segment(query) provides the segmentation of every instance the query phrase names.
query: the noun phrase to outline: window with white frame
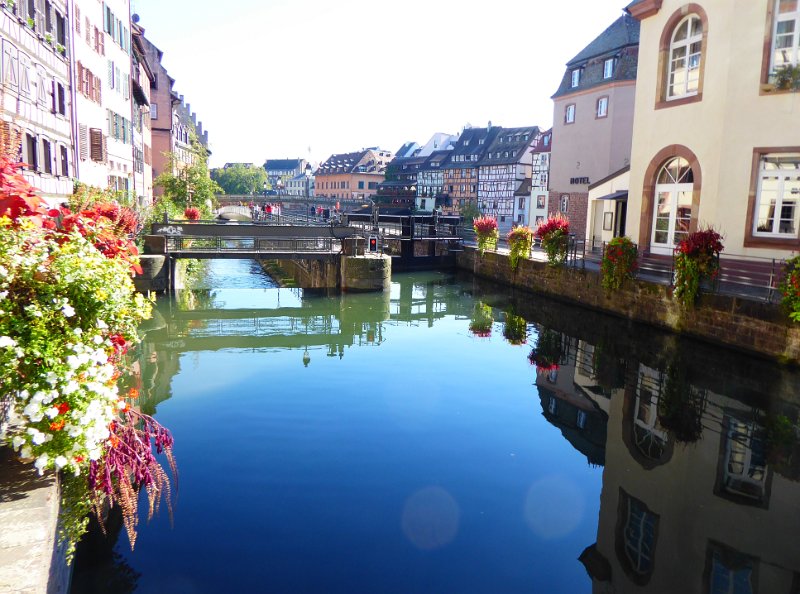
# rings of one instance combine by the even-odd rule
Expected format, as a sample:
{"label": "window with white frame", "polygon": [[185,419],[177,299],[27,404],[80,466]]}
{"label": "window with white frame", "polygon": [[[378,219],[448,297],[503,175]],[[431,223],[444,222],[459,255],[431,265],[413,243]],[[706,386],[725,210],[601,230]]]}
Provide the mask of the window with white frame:
{"label": "window with white frame", "polygon": [[672,36],[669,51],[669,58],[667,88],[666,98],[669,100],[689,96],[696,95],[699,89],[703,31],[702,21],[698,15],[690,14],[677,24]]}
{"label": "window with white frame", "polygon": [[604,61],[603,78],[605,79],[609,79],[613,76],[614,62],[614,58],[609,58]]}
{"label": "window with white frame", "polygon": [[773,72],[785,66],[797,66],[800,62],[800,0],[774,0],[775,4],[772,37],[771,60],[770,71]]}
{"label": "window with white frame", "polygon": [[569,124],[574,123],[575,119],[575,104],[568,104],[565,109],[565,123]]}
{"label": "window with white frame", "polygon": [[800,153],[788,154],[764,154],[760,160],[756,200],[755,225],[754,234],[762,236],[797,237],[800,224]]}
{"label": "window with white frame", "polygon": [[569,195],[565,194],[563,194],[560,198],[560,212],[562,213],[566,213],[568,212],[569,204]]}
{"label": "window with white frame", "polygon": [[598,118],[602,118],[608,116],[608,97],[600,97],[597,102],[597,109],[596,113]]}
{"label": "window with white frame", "polygon": [[575,88],[579,86],[580,80],[580,69],[577,69],[572,71],[571,76],[571,88]]}

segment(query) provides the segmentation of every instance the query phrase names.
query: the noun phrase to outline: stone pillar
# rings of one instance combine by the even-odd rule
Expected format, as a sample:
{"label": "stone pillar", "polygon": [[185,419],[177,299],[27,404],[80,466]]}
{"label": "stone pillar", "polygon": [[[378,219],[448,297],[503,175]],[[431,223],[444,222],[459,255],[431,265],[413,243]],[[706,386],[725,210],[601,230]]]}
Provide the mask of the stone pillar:
{"label": "stone pillar", "polygon": [[169,290],[169,262],[167,257],[163,255],[146,255],[140,256],[140,263],[143,273],[133,278],[135,289],[143,294],[151,291],[161,293]]}
{"label": "stone pillar", "polygon": [[383,254],[369,254],[362,256],[341,256],[341,290],[348,292],[388,291],[391,279],[391,257]]}

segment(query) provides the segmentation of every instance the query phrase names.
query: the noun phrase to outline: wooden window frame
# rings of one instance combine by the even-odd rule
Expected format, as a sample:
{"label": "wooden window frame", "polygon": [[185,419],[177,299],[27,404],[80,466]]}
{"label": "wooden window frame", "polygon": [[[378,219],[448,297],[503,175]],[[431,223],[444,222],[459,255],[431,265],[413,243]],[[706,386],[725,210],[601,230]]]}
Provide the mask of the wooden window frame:
{"label": "wooden window frame", "polygon": [[[598,98],[596,104],[595,119],[604,119],[608,117],[609,111],[609,103],[610,103],[608,94]],[[601,101],[605,100],[605,111],[601,116],[600,111]]]}
{"label": "wooden window frame", "polygon": [[[708,18],[706,12],[699,4],[689,3],[676,10],[668,19],[663,29],[659,44],[658,73],[656,91],[655,110],[663,109],[702,101],[704,82],[704,77],[708,47],[707,43],[708,31]],[[701,46],[699,72],[698,89],[695,94],[667,100],[668,84],[671,58],[670,50],[673,34],[678,25],[687,17],[693,14],[700,18],[703,29]]]}
{"label": "wooden window frame", "polygon": [[787,147],[757,147],[753,149],[750,184],[747,203],[747,210],[745,218],[744,247],[783,249],[795,251],[800,250],[800,233],[795,237],[758,236],[753,231],[760,176],[760,161],[763,156],[769,154],[783,154],[800,153],[800,146],[789,146]]}

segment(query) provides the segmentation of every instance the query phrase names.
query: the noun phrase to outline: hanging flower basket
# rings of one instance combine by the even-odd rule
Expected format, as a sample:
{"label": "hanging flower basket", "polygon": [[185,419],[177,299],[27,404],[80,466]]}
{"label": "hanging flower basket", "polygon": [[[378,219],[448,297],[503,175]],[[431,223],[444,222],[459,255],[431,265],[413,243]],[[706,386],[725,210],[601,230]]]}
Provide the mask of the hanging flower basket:
{"label": "hanging flower basket", "polygon": [[509,262],[512,270],[516,270],[520,259],[529,255],[532,246],[533,238],[533,231],[527,226],[516,226],[508,233],[507,238],[509,246]]}
{"label": "hanging flower basket", "polygon": [[482,257],[487,249],[495,250],[499,237],[497,222],[495,218],[486,216],[477,217],[473,222],[473,226],[477,239],[479,255]]}
{"label": "hanging flower basket", "polygon": [[634,279],[638,265],[638,255],[637,246],[627,237],[615,237],[605,247],[601,264],[601,282],[604,289],[612,291],[619,290],[625,282]]}
{"label": "hanging flower basket", "polygon": [[481,337],[490,337],[494,320],[491,307],[479,301],[475,305],[469,327],[470,332],[476,336]]}
{"label": "hanging flower basket", "polygon": [[675,262],[674,295],[684,306],[689,307],[694,306],[699,290],[701,280],[708,280],[713,282],[717,278],[719,271],[719,254],[723,250],[722,235],[710,227],[690,234],[675,247]]}
{"label": "hanging flower basket", "polygon": [[529,354],[528,359],[531,364],[536,366],[538,372],[544,372],[560,368],[559,364],[562,354],[562,350],[561,335],[553,330],[544,328],[539,331],[536,343]]}
{"label": "hanging flower basket", "polygon": [[553,266],[557,266],[564,263],[567,257],[569,236],[570,228],[568,219],[559,213],[551,216],[546,220],[541,222],[536,229],[535,236],[541,240],[542,247],[547,255],[549,265]]}
{"label": "hanging flower basket", "polygon": [[187,207],[184,211],[184,215],[185,219],[192,221],[196,221],[200,219],[200,212],[198,208],[192,207]]}

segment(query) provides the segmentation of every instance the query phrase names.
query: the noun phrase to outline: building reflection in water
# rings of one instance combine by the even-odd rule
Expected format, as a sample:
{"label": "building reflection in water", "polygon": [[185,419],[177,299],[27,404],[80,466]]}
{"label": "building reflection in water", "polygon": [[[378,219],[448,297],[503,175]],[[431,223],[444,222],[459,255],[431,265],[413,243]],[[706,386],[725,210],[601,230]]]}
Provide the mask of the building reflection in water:
{"label": "building reflection in water", "polygon": [[[597,542],[587,547],[579,558],[592,578],[594,593],[800,593],[800,549],[795,538],[800,531],[800,489],[797,439],[798,395],[794,384],[751,377],[721,377],[715,367],[725,368],[725,362],[713,363],[704,372],[702,360],[687,362],[674,338],[656,357],[635,350],[606,357],[598,356],[604,348],[560,333],[558,343],[562,347],[557,367],[537,370],[536,381],[543,414],[591,464],[604,464]],[[733,397],[714,386],[750,385],[763,381],[762,394],[757,386]],[[539,337],[556,331],[538,325]],[[727,376],[739,376],[740,370],[728,366]],[[777,368],[755,364],[767,374]]]}

